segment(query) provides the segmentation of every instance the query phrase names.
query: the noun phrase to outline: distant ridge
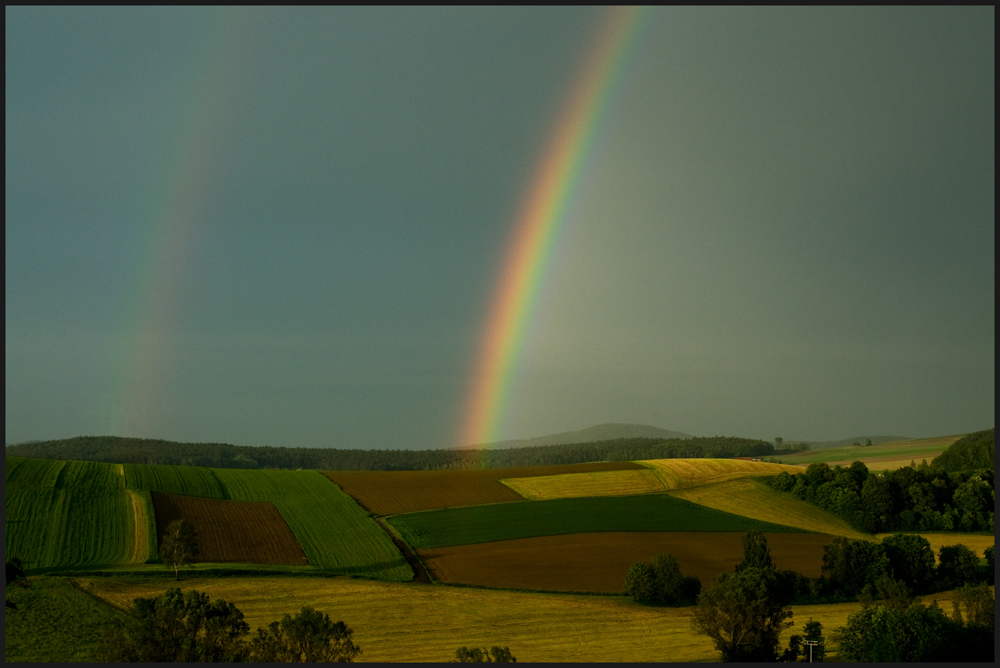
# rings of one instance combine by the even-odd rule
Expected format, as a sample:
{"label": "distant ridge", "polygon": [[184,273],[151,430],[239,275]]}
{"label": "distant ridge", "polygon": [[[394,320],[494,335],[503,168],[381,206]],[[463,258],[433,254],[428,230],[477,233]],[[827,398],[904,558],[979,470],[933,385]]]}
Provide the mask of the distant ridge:
{"label": "distant ridge", "polygon": [[469,449],[502,449],[537,446],[586,443],[627,438],[690,439],[691,435],[647,425],[614,423],[606,423],[581,430],[566,432],[527,439],[515,439],[474,446]]}

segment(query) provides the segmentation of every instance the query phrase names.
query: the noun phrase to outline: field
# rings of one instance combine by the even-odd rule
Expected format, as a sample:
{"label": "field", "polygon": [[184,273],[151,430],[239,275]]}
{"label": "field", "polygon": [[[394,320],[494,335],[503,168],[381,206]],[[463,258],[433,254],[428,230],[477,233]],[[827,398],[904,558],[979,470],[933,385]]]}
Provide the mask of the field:
{"label": "field", "polygon": [[793,473],[804,471],[800,467],[731,459],[665,459],[636,462],[645,469],[618,471],[605,471],[526,477],[510,477],[500,481],[529,500],[539,500],[563,498],[635,495],[658,493],[676,489],[706,485],[758,475],[776,475],[784,470]]}
{"label": "field", "polygon": [[671,491],[670,496],[684,499],[703,506],[763,521],[781,524],[819,533],[838,535],[854,539],[873,540],[872,536],[854,529],[846,522],[835,515],[816,506],[785,493],[777,492],[761,482],[748,479],[743,479],[687,489]]}
{"label": "field", "polygon": [[365,508],[379,515],[390,515],[446,508],[524,500],[520,494],[501,483],[500,479],[605,471],[635,470],[643,468],[633,462],[600,462],[596,463],[523,468],[422,471],[328,471],[322,473]]}
{"label": "field", "polygon": [[225,488],[211,469],[200,467],[160,465],[127,464],[123,466],[127,488],[172,494],[225,499],[229,498]]}
{"label": "field", "polygon": [[5,662],[96,662],[100,643],[100,628],[103,623],[121,617],[121,613],[77,589],[65,578],[32,577],[30,589],[12,585],[6,592],[6,599],[17,605],[17,609],[7,609],[5,617]]}
{"label": "field", "polygon": [[895,470],[909,465],[911,461],[919,465],[924,458],[929,463],[963,435],[950,436],[889,442],[867,447],[843,447],[801,452],[779,457],[783,463],[806,466],[815,462],[824,462],[833,465],[849,466],[853,461],[863,461],[869,469],[874,471]]}
{"label": "field", "polygon": [[146,551],[145,535],[140,546],[135,544],[138,535],[132,498],[127,492],[118,467],[108,464],[16,458],[6,458],[5,491],[6,555],[20,558],[25,568],[36,569],[122,563],[143,559]]}
{"label": "field", "polygon": [[[488,587],[546,591],[622,593],[625,571],[636,561],[650,562],[655,554],[666,552],[677,557],[682,573],[700,578],[706,587],[718,573],[731,570],[743,559],[742,532],[608,532],[547,536],[420,550],[421,560],[437,581]],[[809,577],[819,578],[824,548],[834,536],[819,534],[769,533],[765,534],[777,568],[794,570]]]}
{"label": "field", "polygon": [[802,467],[789,465],[730,459],[663,459],[640,462],[656,472],[669,490],[685,489],[745,478],[749,476],[765,476],[776,475],[784,471],[794,474],[804,472]]}
{"label": "field", "polygon": [[[124,465],[17,458],[6,458],[6,554],[19,557],[27,570],[113,566],[147,561],[157,555],[157,540],[151,491],[197,498],[273,503],[313,567],[323,570],[396,581],[409,581],[414,573],[388,535],[352,499],[316,471],[270,471],[128,464]],[[212,554],[232,554],[217,546],[211,548]]]}
{"label": "field", "polygon": [[430,511],[395,516],[388,520],[400,533],[404,540],[414,548],[426,549],[538,536],[611,531],[739,531],[757,530],[781,532],[786,531],[799,532],[803,530],[759,521],[707,508],[665,495],[592,498],[575,498],[488,505]]}
{"label": "field", "polygon": [[[718,654],[707,637],[691,633],[691,608],[651,608],[641,606],[622,596],[584,596],[488,590],[333,578],[290,578],[276,577],[251,580],[236,578],[208,579],[186,584],[217,598],[234,602],[253,629],[297,612],[307,604],[354,629],[354,640],[363,650],[358,662],[444,662],[452,659],[458,646],[507,645],[520,662],[717,662]],[[832,630],[845,624],[848,615],[862,607],[856,603],[792,606],[794,626],[782,633],[783,644],[811,618],[821,622],[828,641],[828,660],[837,661],[836,649],[829,640]],[[167,586],[161,581],[96,578],[79,583],[90,591],[115,605],[126,606],[135,597],[161,595]],[[937,600],[946,611],[950,611],[951,591],[924,597],[924,604]]]}
{"label": "field", "polygon": [[241,502],[199,497],[153,493],[153,503],[155,508],[158,534],[162,536],[170,522],[181,519],[190,522],[197,534],[199,553],[196,562],[308,565],[306,556],[284,519],[272,503],[264,502]]}

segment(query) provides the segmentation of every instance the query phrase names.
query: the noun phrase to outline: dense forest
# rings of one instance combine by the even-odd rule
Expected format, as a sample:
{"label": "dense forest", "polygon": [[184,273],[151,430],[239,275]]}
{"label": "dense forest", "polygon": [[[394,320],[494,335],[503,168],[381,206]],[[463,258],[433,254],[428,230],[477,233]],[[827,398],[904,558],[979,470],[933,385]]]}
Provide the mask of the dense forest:
{"label": "dense forest", "polygon": [[183,443],[160,440],[101,436],[82,436],[63,440],[15,444],[6,447],[6,455],[66,460],[202,466],[225,468],[262,468],[338,470],[421,470],[512,467],[667,458],[726,458],[738,456],[764,457],[774,454],[774,445],[765,441],[732,437],[712,437],[677,439],[629,438],[577,444],[534,446],[500,450],[354,450],[327,448],[256,447],[214,443]]}
{"label": "dense forest", "polygon": [[870,533],[901,531],[994,531],[994,472],[992,468],[965,472],[948,472],[938,466],[929,466],[925,462],[915,467],[905,467],[883,474],[872,474],[862,462],[855,462],[849,467],[830,467],[824,463],[812,463],[804,473],[794,475],[784,472],[767,480],[771,487],[817,505],[838,515],[858,529]]}
{"label": "dense forest", "polygon": [[932,461],[932,466],[937,466],[947,471],[971,471],[979,469],[994,469],[995,461],[994,428],[982,431],[971,433],[958,440],[944,452]]}

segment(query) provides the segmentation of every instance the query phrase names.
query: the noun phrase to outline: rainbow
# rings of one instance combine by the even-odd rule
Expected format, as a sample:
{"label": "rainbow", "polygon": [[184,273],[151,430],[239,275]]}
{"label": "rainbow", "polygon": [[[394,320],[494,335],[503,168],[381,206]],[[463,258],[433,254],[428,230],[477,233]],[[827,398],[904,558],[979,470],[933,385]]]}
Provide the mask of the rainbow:
{"label": "rainbow", "polygon": [[520,209],[494,296],[485,321],[467,405],[456,446],[465,447],[498,441],[498,428],[506,407],[515,367],[544,282],[545,270],[567,219],[589,157],[635,46],[648,9],[615,7],[609,10],[596,44],[580,73],[543,153]]}
{"label": "rainbow", "polygon": [[162,429],[161,418],[166,414],[164,392],[170,373],[170,366],[192,253],[198,246],[199,221],[205,214],[204,189],[218,163],[219,132],[232,114],[234,69],[245,56],[247,13],[219,8],[207,11],[201,47],[190,57],[191,69],[183,87],[177,91],[178,104],[173,127],[167,132],[159,169],[149,187],[147,210],[138,222],[143,238],[140,247],[145,250],[138,258],[132,292],[127,299],[125,333],[115,394],[111,397],[107,415],[108,433],[124,436],[153,436]]}

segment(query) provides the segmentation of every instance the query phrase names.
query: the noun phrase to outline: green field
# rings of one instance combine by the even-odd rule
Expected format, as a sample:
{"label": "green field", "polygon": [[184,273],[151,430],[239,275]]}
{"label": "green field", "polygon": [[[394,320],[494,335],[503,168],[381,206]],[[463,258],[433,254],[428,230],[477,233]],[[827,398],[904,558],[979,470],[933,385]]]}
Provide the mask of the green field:
{"label": "green field", "polygon": [[866,447],[856,447],[850,446],[806,451],[778,457],[783,464],[806,465],[816,462],[847,465],[854,461],[863,461],[870,470],[892,469],[909,465],[910,461],[919,464],[924,458],[929,463],[963,435],[949,436],[888,442]]}
{"label": "green field", "polygon": [[31,569],[127,563],[136,553],[134,546],[136,530],[133,505],[118,466],[89,462],[68,462],[38,459],[6,458],[5,489],[6,556],[20,558],[24,568]]}
{"label": "green field", "polygon": [[6,555],[19,557],[26,570],[112,567],[155,559],[157,538],[149,495],[151,491],[245,501],[268,501],[274,503],[305,552],[313,569],[395,581],[410,581],[413,571],[385,532],[348,496],[317,471],[273,471],[149,465],[127,465],[18,458],[6,458]]}
{"label": "green field", "polygon": [[74,587],[67,578],[32,577],[30,589],[12,585],[7,591],[6,598],[18,607],[7,610],[5,618],[5,662],[96,662],[100,644],[100,628],[103,623],[122,616],[122,613]]}
{"label": "green field", "polygon": [[225,499],[229,498],[226,489],[212,469],[189,466],[123,464],[126,484],[129,488],[153,492]]}
{"label": "green field", "polygon": [[343,573],[396,581],[410,581],[414,573],[391,540],[358,504],[318,471],[284,471],[213,469],[231,499],[241,501],[270,501],[276,506],[302,546],[312,566]]}
{"label": "green field", "polygon": [[665,495],[589,498],[573,498],[486,505],[428,511],[394,516],[388,520],[412,547],[423,549],[551,535],[608,531],[745,531],[801,532],[805,530],[752,519],[704,507]]}

